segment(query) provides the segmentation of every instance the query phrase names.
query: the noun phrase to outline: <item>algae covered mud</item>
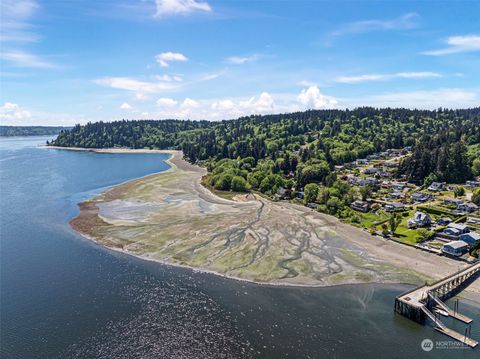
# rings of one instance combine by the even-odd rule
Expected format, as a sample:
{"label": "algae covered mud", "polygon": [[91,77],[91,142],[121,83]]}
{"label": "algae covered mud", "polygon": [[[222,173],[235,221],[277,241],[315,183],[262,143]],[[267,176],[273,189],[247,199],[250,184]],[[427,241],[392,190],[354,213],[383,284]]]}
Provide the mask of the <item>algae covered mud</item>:
{"label": "algae covered mud", "polygon": [[353,241],[348,241],[337,233],[338,222],[305,207],[282,202],[273,202],[252,194],[235,196],[233,201],[217,197],[199,184],[206,170],[183,161],[181,152],[169,151],[171,170],[134,180],[112,188],[95,198],[80,204],[80,215],[70,222],[76,230],[110,248],[120,250],[147,259],[209,271],[238,279],[274,284],[311,285],[317,286],[364,282],[418,282],[425,278],[408,269],[393,265],[372,255]]}

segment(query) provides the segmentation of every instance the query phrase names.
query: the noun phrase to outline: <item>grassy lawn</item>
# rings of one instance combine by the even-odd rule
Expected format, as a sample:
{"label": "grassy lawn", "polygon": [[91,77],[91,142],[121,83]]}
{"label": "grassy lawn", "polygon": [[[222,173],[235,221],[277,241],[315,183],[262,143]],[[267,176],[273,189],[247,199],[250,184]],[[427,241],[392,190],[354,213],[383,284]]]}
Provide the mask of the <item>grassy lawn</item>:
{"label": "grassy lawn", "polygon": [[398,227],[397,228],[395,234],[396,234],[395,239],[396,239],[407,244],[414,245],[418,243],[418,230],[416,229],[409,229],[407,224],[407,220],[412,217],[413,217],[415,211],[412,210],[407,212],[409,216],[402,216],[402,220]]}
{"label": "grassy lawn", "polygon": [[374,226],[378,226],[378,223],[382,222],[388,219],[389,217],[385,211],[381,210],[380,210],[376,212],[374,212],[362,213],[360,217],[361,217],[361,226],[368,229]]}

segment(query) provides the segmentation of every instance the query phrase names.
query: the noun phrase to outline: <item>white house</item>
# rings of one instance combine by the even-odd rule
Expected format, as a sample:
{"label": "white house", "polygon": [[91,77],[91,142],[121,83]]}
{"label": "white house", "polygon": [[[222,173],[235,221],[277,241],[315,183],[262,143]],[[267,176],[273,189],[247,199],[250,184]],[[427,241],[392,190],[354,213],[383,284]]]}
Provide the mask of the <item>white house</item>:
{"label": "white house", "polygon": [[432,221],[430,216],[426,213],[422,212],[416,212],[413,217],[414,218],[410,218],[407,222],[409,226],[419,227],[423,227],[431,225]]}

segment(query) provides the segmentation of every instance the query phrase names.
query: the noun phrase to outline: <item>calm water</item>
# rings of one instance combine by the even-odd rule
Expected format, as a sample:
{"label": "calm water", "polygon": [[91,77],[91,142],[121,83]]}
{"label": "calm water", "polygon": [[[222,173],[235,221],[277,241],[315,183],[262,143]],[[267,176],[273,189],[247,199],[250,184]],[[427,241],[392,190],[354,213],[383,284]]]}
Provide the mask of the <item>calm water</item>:
{"label": "calm water", "polygon": [[[128,154],[99,154],[42,149],[35,147],[47,138],[2,138],[0,149],[1,188],[1,358],[304,358],[468,358],[478,358],[479,350],[434,350],[428,353],[420,349],[421,339],[447,340],[431,328],[418,325],[393,313],[393,297],[409,287],[402,285],[381,286],[377,285],[346,286],[331,288],[282,288],[249,284],[148,262],[105,250],[71,231],[67,223],[77,212],[76,203],[89,197],[107,187],[134,178],[167,169],[164,155]],[[461,300],[461,312],[476,319],[472,328],[472,336],[480,340],[480,312],[473,302]],[[464,326],[457,324],[456,329],[463,332]]]}

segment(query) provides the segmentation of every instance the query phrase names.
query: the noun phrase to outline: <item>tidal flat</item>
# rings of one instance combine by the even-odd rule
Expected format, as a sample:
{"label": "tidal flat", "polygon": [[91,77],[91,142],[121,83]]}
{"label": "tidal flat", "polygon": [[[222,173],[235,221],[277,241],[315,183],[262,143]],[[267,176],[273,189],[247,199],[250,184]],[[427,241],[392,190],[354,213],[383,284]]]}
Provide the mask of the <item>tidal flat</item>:
{"label": "tidal flat", "polygon": [[431,255],[398,244],[373,237],[332,217],[292,203],[271,201],[254,194],[237,195],[231,200],[218,197],[202,186],[201,179],[207,171],[183,160],[180,151],[166,151],[172,156],[168,161],[171,167],[168,171],[144,177],[115,186],[96,197],[79,204],[80,214],[70,222],[72,227],[85,236],[104,246],[146,259],[173,265],[185,266],[237,279],[262,283],[286,285],[323,286],[356,283],[419,283],[457,270],[459,263],[446,258]]}

